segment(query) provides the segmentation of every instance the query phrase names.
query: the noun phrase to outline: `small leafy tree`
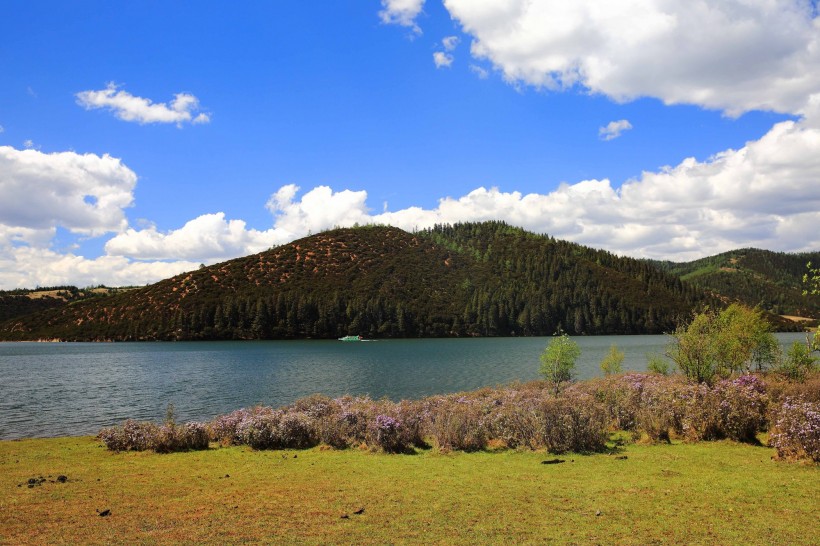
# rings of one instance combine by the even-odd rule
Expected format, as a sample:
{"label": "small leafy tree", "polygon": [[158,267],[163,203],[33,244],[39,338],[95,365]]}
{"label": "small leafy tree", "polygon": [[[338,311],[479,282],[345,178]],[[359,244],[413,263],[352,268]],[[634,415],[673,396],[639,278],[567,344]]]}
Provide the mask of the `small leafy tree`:
{"label": "small leafy tree", "polygon": [[607,376],[614,374],[621,373],[622,369],[622,363],[625,357],[624,351],[619,350],[614,343],[607,354],[600,363],[600,367],[604,374]]}
{"label": "small leafy tree", "polygon": [[553,338],[540,356],[541,365],[540,372],[548,382],[553,384],[556,396],[559,391],[561,383],[571,381],[576,361],[580,355],[581,351],[577,343],[571,340],[567,333]]}
{"label": "small leafy tree", "polygon": [[734,374],[750,371],[753,366],[759,370],[763,370],[775,364],[780,356],[780,347],[760,311],[747,308],[737,304],[733,304],[719,313],[708,311],[696,315],[690,325],[679,327],[673,334],[674,341],[666,353],[684,374],[693,381],[711,383],[717,377],[727,377]]}
{"label": "small leafy tree", "polygon": [[778,367],[777,371],[788,378],[795,381],[803,381],[809,373],[813,372],[817,367],[817,359],[811,353],[810,347],[808,343],[804,344],[796,340],[788,350],[782,364]]}

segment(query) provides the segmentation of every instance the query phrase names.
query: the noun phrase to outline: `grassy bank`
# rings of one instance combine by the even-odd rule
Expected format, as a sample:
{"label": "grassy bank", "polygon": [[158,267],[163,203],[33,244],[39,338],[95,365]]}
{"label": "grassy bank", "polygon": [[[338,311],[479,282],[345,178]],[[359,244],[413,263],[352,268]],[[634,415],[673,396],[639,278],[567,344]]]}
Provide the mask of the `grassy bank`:
{"label": "grassy bank", "polygon": [[[562,464],[540,464],[555,456],[533,451],[512,451],[440,454],[434,450],[418,451],[416,455],[389,455],[357,450],[253,451],[246,447],[213,448],[209,450],[162,455],[149,452],[111,453],[90,437],[0,442],[0,541],[7,544],[82,543],[368,543],[594,543],[809,544],[819,535],[820,468],[816,465],[772,461],[773,449],[725,441],[666,445],[627,445],[617,453],[590,455],[561,455]],[[45,482],[28,487],[28,479],[42,476]],[[108,517],[97,514],[110,509]]]}

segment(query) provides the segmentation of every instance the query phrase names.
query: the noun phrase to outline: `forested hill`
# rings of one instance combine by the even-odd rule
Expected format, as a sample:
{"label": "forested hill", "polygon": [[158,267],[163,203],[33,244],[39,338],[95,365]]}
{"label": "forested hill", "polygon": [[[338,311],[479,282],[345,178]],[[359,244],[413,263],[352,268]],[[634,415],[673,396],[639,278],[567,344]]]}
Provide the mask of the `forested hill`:
{"label": "forested hill", "polygon": [[820,252],[791,254],[755,249],[741,249],[686,263],[654,262],[657,266],[729,301],[741,302],[750,307],[758,307],[773,314],[820,318],[820,296],[803,296],[803,277],[807,270],[807,263],[820,264]]}
{"label": "forested hill", "polygon": [[97,299],[80,301],[0,323],[0,339],[135,340],[332,338],[354,333],[369,337],[550,335],[560,329],[571,334],[659,333],[671,330],[697,306],[717,303],[695,287],[645,261],[631,259],[534,234],[497,222],[439,227],[411,234],[396,228],[375,226],[333,230],[305,238],[258,254],[202,268],[141,288]]}

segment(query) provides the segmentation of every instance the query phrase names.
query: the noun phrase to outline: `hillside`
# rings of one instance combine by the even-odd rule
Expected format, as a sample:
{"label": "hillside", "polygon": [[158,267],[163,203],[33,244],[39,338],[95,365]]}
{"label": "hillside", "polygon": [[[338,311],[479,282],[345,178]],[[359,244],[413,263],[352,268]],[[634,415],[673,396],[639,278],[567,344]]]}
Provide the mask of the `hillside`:
{"label": "hillside", "polygon": [[807,262],[820,263],[820,252],[791,254],[755,249],[741,249],[686,263],[653,262],[659,267],[722,298],[726,301],[739,302],[751,307],[759,306],[763,310],[779,315],[820,318],[820,296],[803,296],[803,276],[807,271],[806,266]]}
{"label": "hillside", "polygon": [[333,338],[353,333],[373,337],[552,335],[559,328],[572,334],[658,333],[671,330],[692,308],[711,302],[703,292],[644,261],[625,258],[532,233],[497,222],[438,227],[413,234],[392,227],[374,226],[331,230],[253,255],[202,268],[144,287],[98,299],[79,301],[0,323],[1,339],[122,340],[254,339]]}
{"label": "hillside", "polygon": [[101,297],[132,289],[131,287],[117,288],[112,288],[101,286],[82,290],[74,286],[57,286],[32,289],[21,289],[6,291],[0,291],[0,322],[44,310],[59,307],[84,299]]}

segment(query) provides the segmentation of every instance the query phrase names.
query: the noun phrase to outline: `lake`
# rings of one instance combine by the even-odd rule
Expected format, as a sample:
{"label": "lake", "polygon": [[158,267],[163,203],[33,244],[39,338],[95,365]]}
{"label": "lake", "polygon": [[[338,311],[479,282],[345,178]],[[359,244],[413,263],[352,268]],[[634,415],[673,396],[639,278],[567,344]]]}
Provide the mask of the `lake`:
{"label": "lake", "polygon": [[[317,392],[333,397],[346,394],[397,399],[419,397],[538,379],[539,357],[550,337],[520,338],[422,339],[344,343],[337,341],[274,341],[143,343],[0,343],[0,439],[96,434],[101,427],[121,423],[127,418],[162,421],[168,403],[174,403],[178,420],[206,420],[238,408],[259,404],[278,406]],[[597,336],[574,338],[583,350],[575,371],[580,380],[600,375],[599,363],[614,342],[625,353],[624,370],[645,371],[647,353],[662,353],[669,340],[668,336]],[[805,339],[803,334],[776,334],[783,345]]]}

